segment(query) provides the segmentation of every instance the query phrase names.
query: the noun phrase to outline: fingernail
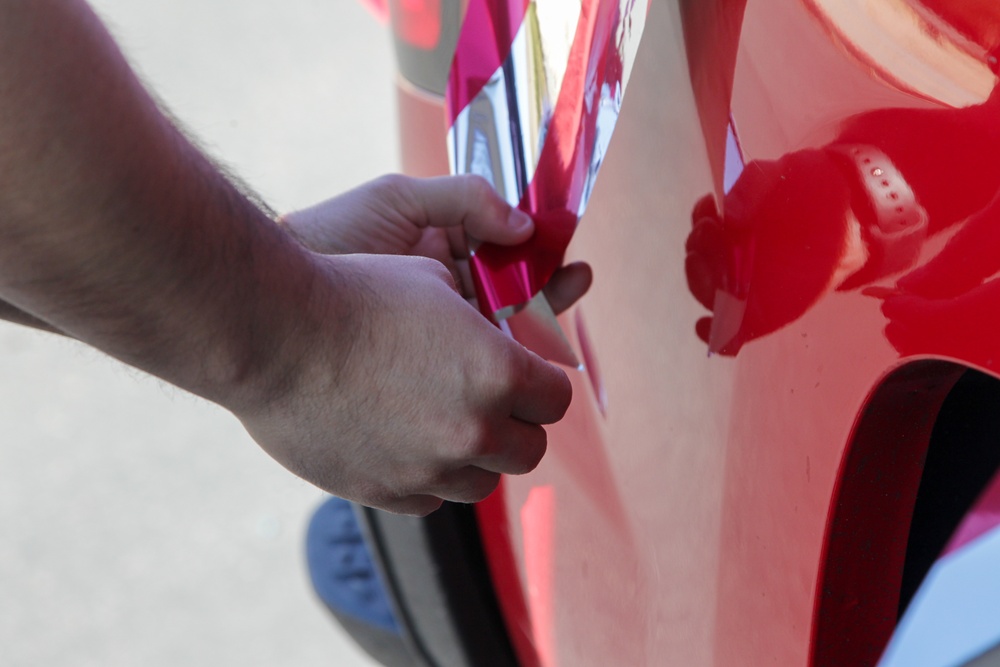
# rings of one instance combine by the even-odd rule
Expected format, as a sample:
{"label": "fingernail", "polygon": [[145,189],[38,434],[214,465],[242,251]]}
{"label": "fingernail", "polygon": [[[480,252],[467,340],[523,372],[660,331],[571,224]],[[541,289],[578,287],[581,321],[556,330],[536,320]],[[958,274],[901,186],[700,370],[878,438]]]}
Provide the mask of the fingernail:
{"label": "fingernail", "polygon": [[518,231],[522,231],[533,226],[533,222],[530,216],[522,210],[513,207],[507,221],[508,226],[513,230]]}

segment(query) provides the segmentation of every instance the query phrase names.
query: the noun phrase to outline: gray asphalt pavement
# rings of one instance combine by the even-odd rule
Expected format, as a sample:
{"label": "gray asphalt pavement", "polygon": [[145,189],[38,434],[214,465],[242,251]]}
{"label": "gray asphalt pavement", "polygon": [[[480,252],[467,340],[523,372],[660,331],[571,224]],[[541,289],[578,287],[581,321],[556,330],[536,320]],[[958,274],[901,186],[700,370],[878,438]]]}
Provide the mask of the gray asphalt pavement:
{"label": "gray asphalt pavement", "polygon": [[[225,411],[127,368],[71,341],[0,323],[0,661],[0,665],[371,666],[312,598],[301,549],[306,520],[323,495],[270,461]],[[108,22],[142,76],[208,151],[240,175],[279,211],[305,206],[396,167],[389,35],[354,2],[343,0],[94,0],[94,5]]]}

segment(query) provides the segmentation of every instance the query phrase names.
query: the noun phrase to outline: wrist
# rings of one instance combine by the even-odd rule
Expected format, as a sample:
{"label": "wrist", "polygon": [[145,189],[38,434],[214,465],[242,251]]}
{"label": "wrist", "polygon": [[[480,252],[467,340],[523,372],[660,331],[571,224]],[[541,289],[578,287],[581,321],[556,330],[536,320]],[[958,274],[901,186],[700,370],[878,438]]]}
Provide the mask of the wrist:
{"label": "wrist", "polygon": [[195,392],[241,416],[260,415],[285,408],[287,396],[301,396],[304,390],[326,400],[335,392],[342,371],[363,329],[365,292],[362,281],[335,258],[309,252],[286,238],[267,249],[267,261],[258,261],[253,289],[244,290],[245,307],[235,322],[226,323],[227,334],[219,352],[219,362],[205,390]]}

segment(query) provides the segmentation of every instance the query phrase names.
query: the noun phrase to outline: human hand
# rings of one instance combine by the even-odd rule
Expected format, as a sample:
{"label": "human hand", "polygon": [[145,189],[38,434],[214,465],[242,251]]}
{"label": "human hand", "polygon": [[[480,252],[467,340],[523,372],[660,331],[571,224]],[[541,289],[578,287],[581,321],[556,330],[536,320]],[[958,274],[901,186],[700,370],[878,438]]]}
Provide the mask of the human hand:
{"label": "human hand", "polygon": [[[420,180],[390,175],[320,204],[282,217],[282,226],[306,248],[319,273],[310,302],[319,308],[282,347],[274,366],[287,376],[278,395],[251,409],[234,410],[254,438],[280,463],[317,486],[363,504],[403,513],[427,514],[446,500],[473,502],[485,498],[498,484],[501,473],[520,474],[535,468],[546,448],[544,425],[560,419],[568,406],[571,388],[564,373],[506,337],[463,299],[475,296],[468,267],[467,235],[477,241],[512,245],[529,239],[534,229],[531,218],[507,205],[481,178],[469,176]],[[555,310],[564,310],[585,292],[590,282],[590,268],[576,263],[559,271],[546,290]]]}
{"label": "human hand", "polygon": [[[714,314],[696,321],[696,334],[708,344],[714,325],[733,334],[715,351],[725,355],[735,355],[745,343],[775,331],[801,316],[825,293],[831,290],[855,268],[847,252],[851,229],[850,189],[833,160],[821,150],[792,152],[775,161],[751,161],[726,197],[722,213],[716,210],[714,197],[708,195],[697,202],[692,213],[692,230],[686,242],[686,277],[693,296]],[[725,307],[734,301],[742,302],[743,309]],[[732,298],[720,301],[716,301],[721,292]]]}
{"label": "human hand", "polygon": [[[451,272],[463,295],[471,299],[475,294],[470,272],[468,238],[475,242],[514,245],[527,241],[534,233],[534,223],[526,213],[510,206],[481,177],[469,175],[420,179],[390,174],[314,206],[282,216],[281,223],[288,232],[313,252],[328,254],[366,253],[422,256],[438,260]],[[545,289],[545,294],[556,313],[566,310],[586,292],[592,280],[590,266],[579,262],[565,266],[555,273]]]}
{"label": "human hand", "polygon": [[[456,292],[450,275],[439,262],[421,258],[310,253],[283,232],[174,129],[143,89],[86,2],[0,3],[0,122],[4,139],[0,165],[0,298],[125,362],[231,410],[266,451],[300,476],[333,493],[398,512],[427,513],[444,499],[479,500],[494,488],[499,472],[523,473],[535,466],[546,448],[542,425],[561,418],[572,394],[567,376],[506,338]],[[68,48],[37,53],[37,44],[53,36]],[[460,220],[477,216],[460,201],[447,206]]]}
{"label": "human hand", "polygon": [[541,425],[558,421],[569,405],[572,390],[566,375],[501,333],[457,293],[451,276],[440,263],[423,258],[355,254],[338,256],[312,255],[320,271],[309,299],[313,312],[302,314],[302,327],[274,353],[279,392],[271,391],[262,403],[234,410],[252,436],[273,457],[297,475],[334,494],[368,505],[396,512],[424,515],[436,509],[444,499],[462,502],[480,501],[495,489],[501,473],[520,474],[533,470],[546,450],[546,434]]}

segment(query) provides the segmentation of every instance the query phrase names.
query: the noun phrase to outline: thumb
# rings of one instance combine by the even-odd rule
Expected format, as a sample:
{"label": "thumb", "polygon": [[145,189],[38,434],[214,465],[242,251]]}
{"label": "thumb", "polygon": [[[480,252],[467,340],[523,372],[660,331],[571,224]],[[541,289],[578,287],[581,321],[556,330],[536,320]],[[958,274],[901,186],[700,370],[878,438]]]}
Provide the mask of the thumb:
{"label": "thumb", "polygon": [[509,205],[493,188],[488,182],[479,176],[462,175],[415,180],[410,181],[411,195],[423,213],[422,225],[442,228],[462,226],[469,236],[480,241],[506,245],[515,245],[527,241],[534,232],[534,223],[528,214]]}

